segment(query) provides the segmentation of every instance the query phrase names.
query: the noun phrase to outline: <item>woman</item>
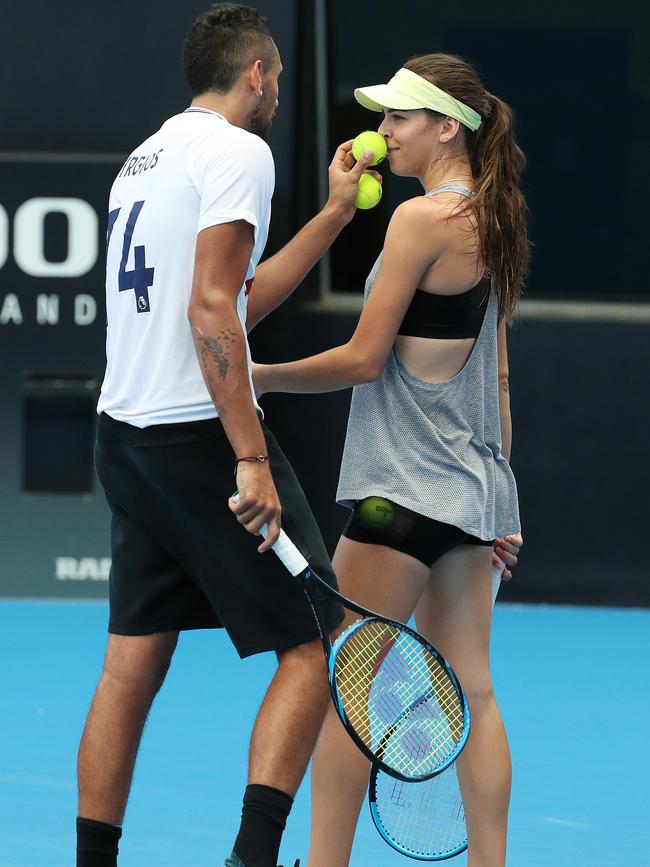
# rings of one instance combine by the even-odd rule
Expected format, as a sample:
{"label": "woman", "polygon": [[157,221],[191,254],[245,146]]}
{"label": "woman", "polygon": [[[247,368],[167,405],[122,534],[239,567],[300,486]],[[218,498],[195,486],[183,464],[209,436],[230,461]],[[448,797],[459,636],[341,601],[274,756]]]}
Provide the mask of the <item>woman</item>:
{"label": "woman", "polygon": [[[521,544],[516,486],[509,464],[511,429],[507,379],[506,324],[516,306],[527,267],[526,207],[518,182],[525,158],[515,142],[509,107],[485,90],[473,68],[458,58],[437,53],[409,61],[388,84],[356,89],[355,97],[364,107],[385,113],[379,131],[386,139],[391,170],[399,176],[418,176],[426,193],[401,204],[390,219],[383,251],[366,282],[366,304],[352,339],[345,345],[294,363],[257,366],[255,383],[259,391],[322,392],[354,386],[337,500],[353,509],[332,561],[343,592],[370,608],[405,622],[414,611],[418,630],[447,657],[466,691],[472,716],[472,733],[457,765],[466,814],[470,867],[500,867],[504,864],[511,771],[507,739],[493,693],[489,664],[492,559],[509,574]],[[357,818],[368,781],[368,764],[330,711],[312,761],[313,824],[308,867],[339,867],[348,863]]]}

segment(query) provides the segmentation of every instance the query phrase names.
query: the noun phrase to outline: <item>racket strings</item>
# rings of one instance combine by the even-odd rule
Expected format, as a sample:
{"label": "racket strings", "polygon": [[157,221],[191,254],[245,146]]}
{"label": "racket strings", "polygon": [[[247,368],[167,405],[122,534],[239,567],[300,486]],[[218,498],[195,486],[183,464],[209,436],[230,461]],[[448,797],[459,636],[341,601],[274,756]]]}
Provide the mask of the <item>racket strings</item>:
{"label": "racket strings", "polygon": [[[369,674],[375,679],[380,671],[384,680],[392,685],[400,681],[406,683],[410,680],[414,682],[424,673],[423,661],[418,660],[417,671],[409,672],[404,663],[423,654],[423,647],[413,640],[405,648],[402,641],[401,646],[395,645],[399,652],[386,657],[379,666],[375,666],[375,656],[370,643],[357,633],[346,645],[337,660],[337,676],[342,682],[347,681],[357,687],[358,693],[366,693],[369,681]],[[439,702],[443,708],[457,703],[457,690],[445,670],[435,658],[427,658],[430,678],[430,683],[447,699]],[[398,631],[398,638],[404,638]],[[400,664],[395,665],[394,659]]]}
{"label": "racket strings", "polygon": [[[378,657],[373,648],[374,641],[360,630],[349,639],[342,648],[337,659],[337,675],[344,679],[357,679],[362,672],[367,676],[358,682],[359,688],[367,685],[369,675],[374,679],[381,670],[382,676],[388,681],[395,682],[408,679],[409,675],[414,679],[407,667],[409,660],[414,660],[423,655],[433,687],[448,695],[447,704],[456,703],[457,691],[447,672],[437,659],[430,654],[417,641],[386,624],[380,624],[385,631],[391,629],[394,633],[391,637],[398,653],[389,655],[382,652],[382,657],[378,662]],[[417,660],[417,668],[416,675],[423,673],[422,660]],[[411,640],[407,644],[403,641],[405,637]],[[363,626],[364,633],[368,631],[368,626]],[[370,626],[378,625],[371,622]]]}
{"label": "racket strings", "polygon": [[[355,635],[356,641],[351,642],[339,656],[347,661],[337,666],[337,678],[352,699],[366,698],[368,690],[377,676],[375,672],[375,657],[370,642],[359,641],[359,636]],[[418,682],[424,673],[421,660],[418,661],[418,670],[410,673],[405,668],[404,654],[394,653],[392,659],[397,659],[400,663],[397,667],[389,655],[381,665],[381,673],[385,682],[390,686],[394,686],[400,681],[407,689],[401,688],[401,710],[413,702],[416,693],[422,684]],[[453,708],[458,704],[457,690],[444,669],[436,660],[428,659],[430,679],[425,679],[425,686],[430,689],[431,685],[435,689],[440,709],[444,712]],[[417,654],[422,656],[422,646],[415,642],[409,642],[409,646],[399,650],[406,650],[407,660],[415,659]],[[419,709],[413,711],[412,716],[431,717],[431,708],[427,705],[420,714]],[[456,729],[462,734],[462,713],[459,727],[458,720],[454,720]],[[387,695],[394,698],[396,693],[387,691]],[[373,681],[371,685],[368,674],[372,673]],[[399,639],[404,637],[398,632]]]}
{"label": "racket strings", "polygon": [[443,858],[462,851],[468,845],[464,809],[454,764],[437,776],[427,781],[415,783],[399,781],[377,770],[373,774],[372,787],[374,791],[375,808],[373,818],[389,841],[401,850],[429,859]]}
{"label": "racket strings", "polygon": [[[341,703],[348,721],[366,747],[388,766],[408,776],[421,776],[434,771],[454,753],[464,731],[464,707],[456,686],[439,660],[421,643],[409,633],[379,620],[365,622],[339,645],[335,665],[335,678]],[[397,724],[398,734],[382,745],[382,740]]]}

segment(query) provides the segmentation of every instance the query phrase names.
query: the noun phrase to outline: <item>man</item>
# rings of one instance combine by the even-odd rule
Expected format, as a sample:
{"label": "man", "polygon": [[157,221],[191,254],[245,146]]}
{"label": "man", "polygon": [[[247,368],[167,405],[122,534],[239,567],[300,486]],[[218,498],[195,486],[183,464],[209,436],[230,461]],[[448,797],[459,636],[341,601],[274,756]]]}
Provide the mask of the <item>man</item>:
{"label": "man", "polygon": [[[289,295],[353,215],[358,178],[372,157],[368,153],[353,169],[349,143],[339,148],[330,169],[330,198],[325,208],[278,254],[256,268],[266,241],[274,179],[273,159],[264,139],[277,108],[281,60],[263,17],[248,7],[220,2],[199,16],[185,40],[184,67],[193,96],[191,108],[172,118],[131,154],[111,189],[107,255],[107,368],[98,408],[97,467],[112,513],[109,641],[103,669],[79,749],[78,867],[115,867],[122,822],[142,730],[152,702],[166,675],[180,630],[224,626],[241,656],[274,649],[280,662],[257,718],[251,741],[249,775],[239,833],[227,864],[239,867],[275,867],[282,831],[314,744],[328,700],[321,648],[312,616],[302,594],[275,556],[268,552],[278,535],[281,519],[289,535],[303,548],[319,573],[336,584],[320,535],[295,476],[270,432],[263,425],[251,385],[251,360],[245,333]],[[343,611],[323,598],[330,629],[339,625]],[[270,533],[262,544],[251,539],[266,522]]]}

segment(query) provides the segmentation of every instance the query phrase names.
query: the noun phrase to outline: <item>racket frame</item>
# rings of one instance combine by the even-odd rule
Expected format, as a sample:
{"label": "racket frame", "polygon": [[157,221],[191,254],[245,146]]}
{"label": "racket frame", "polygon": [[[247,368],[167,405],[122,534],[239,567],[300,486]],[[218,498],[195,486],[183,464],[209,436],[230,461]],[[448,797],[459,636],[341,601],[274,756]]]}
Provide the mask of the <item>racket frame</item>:
{"label": "racket frame", "polygon": [[[417,632],[401,622],[365,610],[364,618],[349,625],[335,640],[328,663],[328,674],[332,696],[336,711],[349,734],[362,752],[375,766],[395,779],[409,783],[423,782],[432,779],[454,762],[464,747],[470,732],[471,720],[467,700],[457,677],[447,662],[435,648]],[[370,622],[380,622],[396,628],[412,637],[428,650],[440,665],[452,682],[458,694],[463,716],[463,729],[462,734],[452,754],[432,772],[420,775],[405,775],[385,763],[381,757],[383,751],[382,747],[403,719],[407,718],[416,706],[429,698],[436,696],[436,692],[432,687],[428,694],[419,697],[403,712],[382,737],[378,750],[374,752],[367,747],[348,719],[336,685],[335,674],[336,657],[348,639],[358,630]],[[325,586],[330,594],[348,608],[350,600],[338,593],[314,573],[316,580]]]}

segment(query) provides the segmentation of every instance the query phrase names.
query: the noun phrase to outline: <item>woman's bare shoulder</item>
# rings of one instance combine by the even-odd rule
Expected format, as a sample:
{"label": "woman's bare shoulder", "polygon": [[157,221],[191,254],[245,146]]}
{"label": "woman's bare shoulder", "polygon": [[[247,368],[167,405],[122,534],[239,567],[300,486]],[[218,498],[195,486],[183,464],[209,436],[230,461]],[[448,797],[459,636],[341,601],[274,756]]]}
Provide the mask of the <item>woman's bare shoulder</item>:
{"label": "woman's bare shoulder", "polygon": [[454,193],[440,193],[434,197],[422,195],[411,198],[400,204],[395,210],[391,222],[395,220],[400,223],[417,223],[430,229],[439,228],[444,231],[452,228],[454,223],[460,223],[476,225],[476,218],[473,208],[469,204],[467,199]]}
{"label": "woman's bare shoulder", "polygon": [[401,203],[394,211],[387,231],[386,240],[389,245],[391,241],[409,239],[417,244],[419,240],[424,245],[439,251],[450,246],[456,248],[459,243],[466,247],[469,238],[473,238],[477,229],[476,217],[472,209],[464,207],[458,196],[442,194],[435,197],[418,196]]}

